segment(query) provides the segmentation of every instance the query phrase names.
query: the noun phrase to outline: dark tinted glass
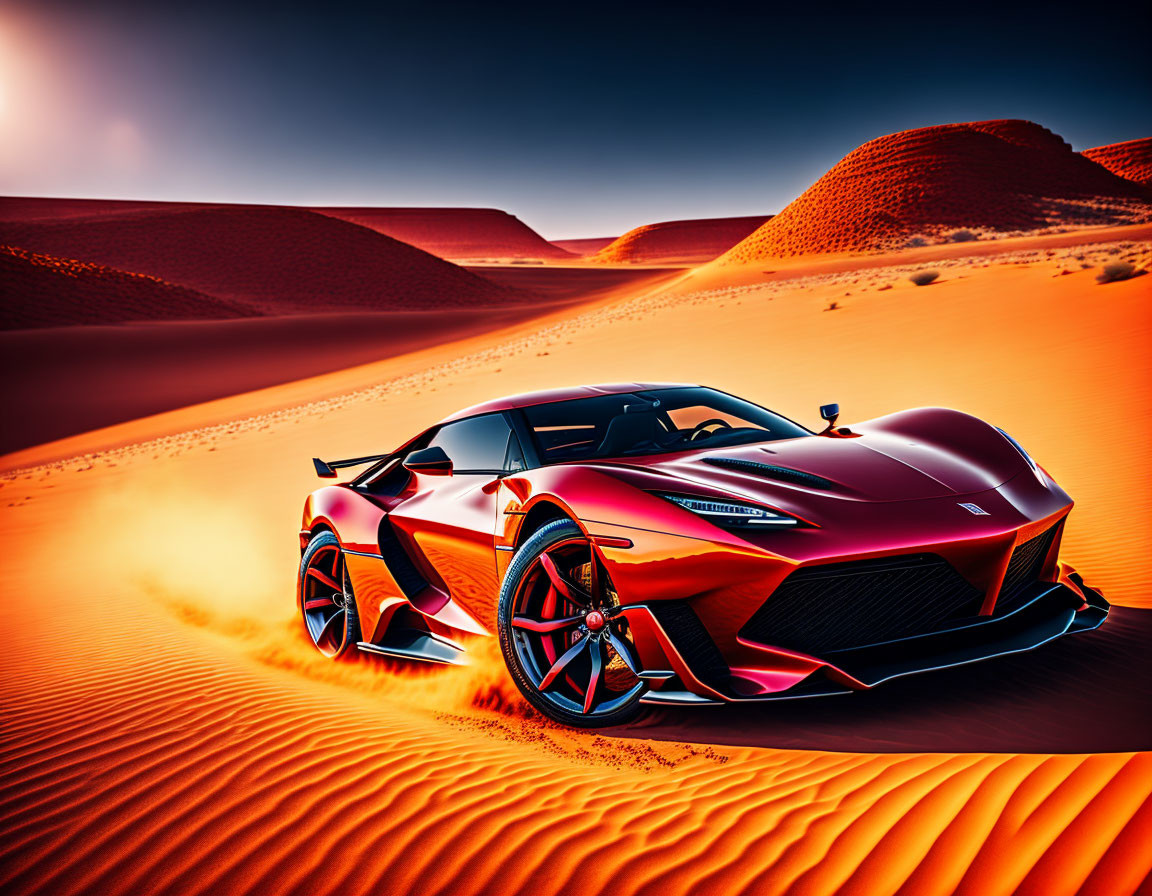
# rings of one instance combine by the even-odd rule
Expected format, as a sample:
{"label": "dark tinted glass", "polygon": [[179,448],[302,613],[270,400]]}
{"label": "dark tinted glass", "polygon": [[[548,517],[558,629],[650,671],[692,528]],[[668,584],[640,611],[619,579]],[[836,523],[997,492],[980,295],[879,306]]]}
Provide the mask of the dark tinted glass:
{"label": "dark tinted glass", "polygon": [[697,386],[577,399],[523,408],[543,463],[672,452],[776,440],[811,435],[807,430],[770,411],[730,395]]}
{"label": "dark tinted glass", "polygon": [[505,463],[510,454],[510,442],[514,437],[508,423],[502,414],[491,414],[450,423],[441,428],[430,442],[428,447],[440,446],[452,461],[454,471],[464,472],[469,470],[498,471],[505,469]]}
{"label": "dark tinted glass", "polygon": [[519,439],[513,431],[510,437],[504,465],[504,470],[511,472],[521,471],[525,469],[526,463]]}

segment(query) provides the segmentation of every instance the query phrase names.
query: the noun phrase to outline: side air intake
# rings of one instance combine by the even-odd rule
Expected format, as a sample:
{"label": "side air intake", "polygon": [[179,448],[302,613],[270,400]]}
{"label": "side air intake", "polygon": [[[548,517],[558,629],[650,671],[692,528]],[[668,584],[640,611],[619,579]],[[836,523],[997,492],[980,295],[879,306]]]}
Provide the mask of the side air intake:
{"label": "side air intake", "polygon": [[766,464],[755,461],[737,458],[720,458],[710,457],[703,459],[705,463],[734,470],[739,472],[778,480],[811,488],[830,489],[835,485],[831,481],[817,475],[789,468]]}
{"label": "side air intake", "polygon": [[1030,586],[1038,582],[1056,531],[1053,527],[1014,548],[994,610],[995,615],[1004,615],[1017,609],[1026,601]]}

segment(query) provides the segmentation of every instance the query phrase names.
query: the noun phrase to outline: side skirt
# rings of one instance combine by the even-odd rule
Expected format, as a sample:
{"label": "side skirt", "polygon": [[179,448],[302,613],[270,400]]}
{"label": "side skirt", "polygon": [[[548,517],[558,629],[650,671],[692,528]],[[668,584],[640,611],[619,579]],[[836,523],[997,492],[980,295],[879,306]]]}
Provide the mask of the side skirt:
{"label": "side skirt", "polygon": [[361,651],[393,657],[443,664],[466,665],[467,661],[465,650],[462,646],[446,638],[432,633],[409,629],[389,633],[386,644],[381,645],[368,642],[359,642],[357,646]]}
{"label": "side skirt", "polygon": [[691,705],[722,705],[721,701],[716,700],[687,691],[669,691],[662,690],[646,692],[640,699],[640,703],[650,705],[674,705],[678,706]]}

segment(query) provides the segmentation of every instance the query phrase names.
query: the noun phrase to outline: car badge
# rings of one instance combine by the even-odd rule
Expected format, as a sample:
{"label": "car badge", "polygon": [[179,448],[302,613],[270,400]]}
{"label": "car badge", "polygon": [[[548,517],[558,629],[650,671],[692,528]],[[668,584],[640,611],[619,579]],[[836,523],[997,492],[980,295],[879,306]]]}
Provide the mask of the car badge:
{"label": "car badge", "polygon": [[983,509],[979,506],[973,503],[960,503],[957,505],[967,510],[974,515],[989,515],[988,512]]}

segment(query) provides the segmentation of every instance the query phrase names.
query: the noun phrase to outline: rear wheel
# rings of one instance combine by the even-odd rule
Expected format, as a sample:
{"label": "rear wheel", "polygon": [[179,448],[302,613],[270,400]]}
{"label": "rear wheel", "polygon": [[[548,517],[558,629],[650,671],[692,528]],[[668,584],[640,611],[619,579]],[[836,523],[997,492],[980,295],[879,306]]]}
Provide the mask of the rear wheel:
{"label": "rear wheel", "polygon": [[334,659],[354,655],[360,638],[358,615],[342,549],[333,532],[321,531],[310,541],[302,557],[298,577],[298,602],[307,634],[314,645],[323,655]]}
{"label": "rear wheel", "polygon": [[638,676],[641,669],[616,592],[592,544],[572,520],[556,520],[533,534],[515,555],[504,578],[498,606],[498,627],[502,652],[515,683],[533,706],[553,720],[579,727],[602,727],[620,724],[635,716],[647,686]]}

